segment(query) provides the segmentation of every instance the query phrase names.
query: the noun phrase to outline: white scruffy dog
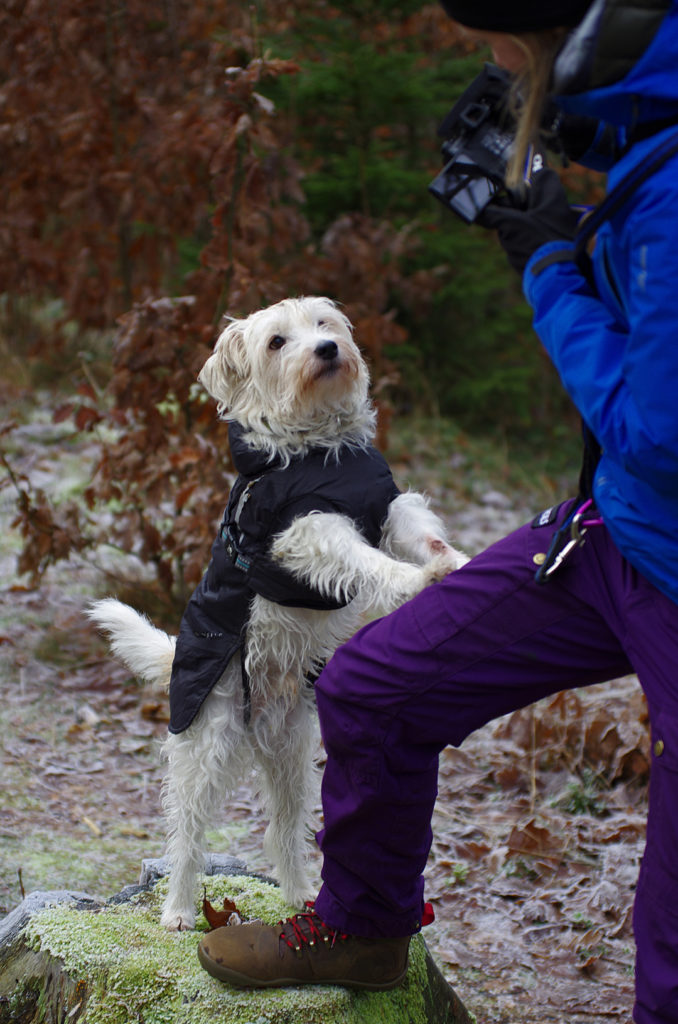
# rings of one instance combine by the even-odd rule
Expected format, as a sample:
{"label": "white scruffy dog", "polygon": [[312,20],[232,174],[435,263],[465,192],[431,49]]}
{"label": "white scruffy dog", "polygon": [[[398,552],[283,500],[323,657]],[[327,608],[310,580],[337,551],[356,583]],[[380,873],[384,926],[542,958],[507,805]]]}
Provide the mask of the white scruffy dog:
{"label": "white scruffy dog", "polygon": [[[336,512],[311,510],[272,535],[271,557],[295,578],[344,606],[327,609],[288,606],[250,592],[244,651],[231,657],[187,728],[169,734],[163,750],[169,765],[163,791],[171,869],[169,890],[161,921],[170,930],[191,929],[195,922],[195,878],[203,863],[203,833],[220,805],[253,765],[257,767],[269,820],[264,846],[276,867],[284,898],[298,907],[314,895],[307,875],[308,831],[316,790],[314,701],[308,680],[369,615],[386,614],[467,559],[447,544],[444,527],[421,495],[411,492],[397,495],[388,506],[378,547],[370,545],[351,518]],[[239,425],[241,440],[251,453],[285,473],[309,452],[321,450],[329,473],[341,462],[341,452],[374,452],[375,411],[368,397],[368,372],[353,338],[349,320],[325,297],[289,299],[227,325],[198,378],[218,403],[219,415]],[[155,628],[146,618],[112,598],[94,603],[89,616],[109,634],[113,652],[140,678],[167,686],[172,673],[176,639]]]}

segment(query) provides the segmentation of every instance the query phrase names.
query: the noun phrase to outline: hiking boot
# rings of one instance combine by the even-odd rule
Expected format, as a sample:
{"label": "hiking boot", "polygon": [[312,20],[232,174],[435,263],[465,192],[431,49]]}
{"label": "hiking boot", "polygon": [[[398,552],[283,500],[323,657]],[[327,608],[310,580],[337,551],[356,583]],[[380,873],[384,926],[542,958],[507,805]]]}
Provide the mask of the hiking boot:
{"label": "hiking boot", "polygon": [[198,947],[198,956],[204,969],[214,977],[237,986],[272,987],[308,984],[336,984],[359,989],[382,990],[394,987],[406,977],[410,936],[395,938],[370,938],[348,935],[327,926],[315,911],[312,903],[307,903],[309,909],[271,927],[258,923],[220,927],[204,936]]}

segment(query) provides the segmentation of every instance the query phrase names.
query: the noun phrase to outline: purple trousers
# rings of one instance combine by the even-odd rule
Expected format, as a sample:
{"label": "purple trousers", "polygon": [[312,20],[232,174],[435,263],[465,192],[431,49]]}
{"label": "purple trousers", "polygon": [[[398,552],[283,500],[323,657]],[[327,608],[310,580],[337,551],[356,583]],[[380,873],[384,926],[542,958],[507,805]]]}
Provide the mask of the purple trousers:
{"label": "purple trousers", "polygon": [[551,526],[524,526],[387,617],[369,624],[336,652],[316,684],[318,709],[327,759],[323,780],[324,829],[317,836],[323,855],[323,885],[316,901],[317,912],[331,925],[352,934],[398,936],[419,930],[423,905],[423,873],[431,843],[431,818],[436,797],[439,752],[447,745],[459,745],[467,735],[490,720],[559,691],[637,673],[647,698],[652,730],[652,762],[647,840],[634,907],[636,950],[636,1024],[676,1024],[678,1020],[678,606],[652,586],[620,555],[604,526],[590,527],[584,545],[576,550],[545,586],[533,581],[539,555],[547,550],[552,533],[570,507],[566,502]]}

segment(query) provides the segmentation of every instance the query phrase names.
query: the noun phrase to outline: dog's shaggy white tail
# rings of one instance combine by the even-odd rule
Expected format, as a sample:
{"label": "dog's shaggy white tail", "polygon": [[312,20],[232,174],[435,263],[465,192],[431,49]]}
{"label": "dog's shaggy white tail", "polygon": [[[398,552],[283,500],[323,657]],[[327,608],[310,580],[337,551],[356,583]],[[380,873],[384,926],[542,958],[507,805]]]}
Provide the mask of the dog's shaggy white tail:
{"label": "dog's shaggy white tail", "polygon": [[87,611],[87,616],[108,634],[112,652],[138,677],[155,685],[168,686],[174,657],[176,638],[155,627],[148,618],[115,599],[108,598],[93,603]]}

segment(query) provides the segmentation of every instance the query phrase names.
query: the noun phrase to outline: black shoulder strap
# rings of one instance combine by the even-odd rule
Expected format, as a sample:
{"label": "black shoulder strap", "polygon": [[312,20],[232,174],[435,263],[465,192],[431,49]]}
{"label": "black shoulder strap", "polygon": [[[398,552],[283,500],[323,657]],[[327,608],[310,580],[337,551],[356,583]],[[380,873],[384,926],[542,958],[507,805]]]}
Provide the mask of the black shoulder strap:
{"label": "black shoulder strap", "polygon": [[586,219],[578,233],[575,242],[575,258],[578,262],[589,242],[604,222],[613,216],[628,200],[642,183],[654,173],[678,151],[678,134],[669,136],[650,152],[647,158],[629,172],[594,210]]}
{"label": "black shoulder strap", "polygon": [[[584,222],[575,240],[575,259],[589,280],[592,280],[590,260],[587,250],[588,244],[604,222],[613,216],[628,200],[642,183],[646,180],[678,151],[678,133],[669,136],[650,152],[647,158],[622,179]],[[583,444],[583,457],[579,481],[579,495],[584,499],[592,497],[594,473],[602,450],[596,437],[582,420]]]}

